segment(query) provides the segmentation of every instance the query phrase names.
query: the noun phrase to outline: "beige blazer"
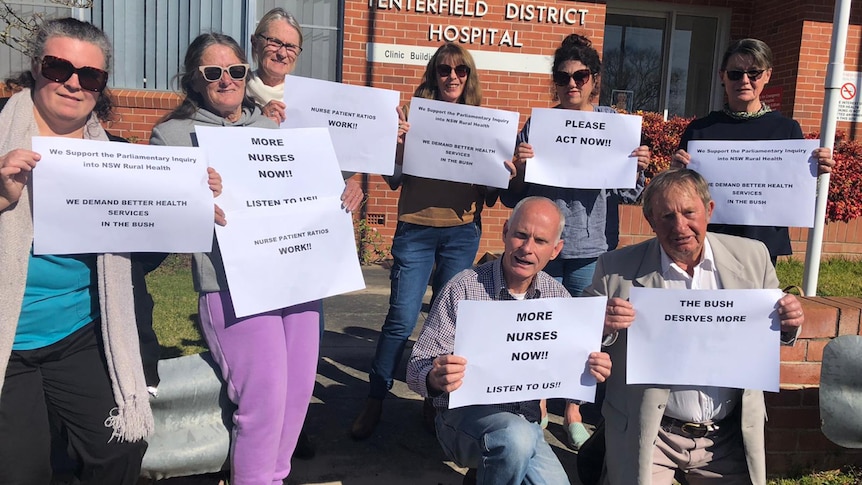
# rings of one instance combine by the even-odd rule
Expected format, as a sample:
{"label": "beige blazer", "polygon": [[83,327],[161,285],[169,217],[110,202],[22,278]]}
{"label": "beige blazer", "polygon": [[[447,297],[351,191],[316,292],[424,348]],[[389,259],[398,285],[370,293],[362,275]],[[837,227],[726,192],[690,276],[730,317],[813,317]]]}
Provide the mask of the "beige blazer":
{"label": "beige blazer", "polygon": [[[606,483],[617,485],[651,485],[651,470],[653,449],[669,394],[668,388],[649,385],[626,385],[626,363],[627,331],[620,331],[616,341],[606,348],[613,362],[613,371],[607,382],[607,391],[602,411],[605,419],[606,445]],[[602,295],[627,299],[631,287],[662,287],[659,244],[656,238],[605,254],[599,257],[592,284],[585,290],[584,295]],[[723,287],[727,289],[747,289],[776,288],[779,284],[766,247],[759,241],[708,232],[707,237],[710,243]],[[764,432],[766,413],[762,391],[744,390],[741,407],[741,425],[748,469],[753,485],[766,485]]]}

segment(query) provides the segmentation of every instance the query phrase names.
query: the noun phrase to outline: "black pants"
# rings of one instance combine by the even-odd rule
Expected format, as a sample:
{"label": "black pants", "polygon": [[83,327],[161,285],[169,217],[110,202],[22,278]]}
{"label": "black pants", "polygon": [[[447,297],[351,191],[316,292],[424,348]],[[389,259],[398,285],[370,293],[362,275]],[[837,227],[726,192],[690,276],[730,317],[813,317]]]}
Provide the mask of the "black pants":
{"label": "black pants", "polygon": [[43,348],[26,351],[13,351],[7,369],[0,402],[0,483],[12,485],[45,485],[51,481],[51,432],[49,422],[49,414],[58,421],[68,436],[70,446],[78,461],[77,475],[82,485],[101,484],[133,485],[137,483],[143,456],[147,446],[145,441],[130,443],[111,440],[112,429],[104,425],[115,403],[98,330],[98,322],[94,322],[55,344]]}

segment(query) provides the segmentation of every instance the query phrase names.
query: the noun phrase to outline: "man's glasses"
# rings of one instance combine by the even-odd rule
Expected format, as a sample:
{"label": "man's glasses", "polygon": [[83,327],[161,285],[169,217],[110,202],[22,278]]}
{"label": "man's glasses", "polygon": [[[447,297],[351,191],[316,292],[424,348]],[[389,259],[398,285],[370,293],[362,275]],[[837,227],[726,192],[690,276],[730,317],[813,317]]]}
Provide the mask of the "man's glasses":
{"label": "man's glasses", "polygon": [[269,37],[260,34],[257,36],[266,41],[266,46],[274,49],[277,51],[283,48],[297,57],[302,51],[302,47],[291,43],[287,43],[280,40],[280,39]]}
{"label": "man's glasses", "polygon": [[85,90],[98,93],[105,89],[108,79],[108,73],[104,70],[89,66],[85,66],[80,68],[75,68],[71,62],[65,59],[48,55],[42,57],[40,72],[42,76],[47,79],[54,82],[63,83],[70,79],[73,74],[77,74],[80,87]]}
{"label": "man's glasses", "polygon": [[440,64],[435,67],[438,77],[449,77],[453,69],[454,69],[456,76],[460,78],[463,78],[468,76],[470,72],[470,68],[465,65],[459,65],[453,68],[454,67],[444,64]]}
{"label": "man's glasses", "polygon": [[750,81],[754,81],[759,80],[765,71],[766,70],[760,69],[753,69],[747,71],[735,70],[731,70],[725,71],[728,79],[732,81],[738,81],[742,79],[743,75],[747,75],[747,76]]}
{"label": "man's glasses", "polygon": [[555,71],[553,74],[553,82],[558,86],[565,86],[569,85],[570,79],[574,80],[576,86],[580,88],[585,84],[592,74],[592,72],[588,69],[581,69],[570,74],[564,71]]}
{"label": "man's glasses", "polygon": [[216,82],[220,80],[224,72],[227,71],[230,77],[234,80],[238,81],[243,80],[246,78],[249,68],[249,64],[236,64],[225,67],[210,65],[201,66],[198,68],[207,82]]}

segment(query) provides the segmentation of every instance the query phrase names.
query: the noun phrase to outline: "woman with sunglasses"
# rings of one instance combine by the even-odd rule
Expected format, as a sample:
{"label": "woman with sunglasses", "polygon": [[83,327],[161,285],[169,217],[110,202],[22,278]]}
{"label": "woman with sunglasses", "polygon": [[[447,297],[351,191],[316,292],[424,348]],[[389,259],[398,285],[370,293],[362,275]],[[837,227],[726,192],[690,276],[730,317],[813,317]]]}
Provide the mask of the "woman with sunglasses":
{"label": "woman with sunglasses", "polygon": [[[705,117],[692,122],[683,133],[678,150],[672,157],[671,167],[682,167],[687,165],[691,158],[687,150],[689,140],[768,140],[803,139],[803,134],[799,123],[773,110],[760,100],[760,95],[771,78],[773,64],[771,49],[762,41],[755,39],[742,39],[732,43],[724,53],[718,74],[725,91],[727,102],[723,110],[712,112]],[[759,240],[767,246],[774,266],[779,255],[790,255],[792,251],[787,227],[731,225],[727,224],[709,224],[708,231],[735,235]],[[834,163],[829,148],[817,148],[812,155],[818,159],[818,169],[820,173],[829,173]]]}
{"label": "woman with sunglasses", "polygon": [[10,98],[0,114],[0,283],[0,437],[0,483],[43,484],[51,482],[51,431],[54,426],[62,428],[78,462],[77,474],[81,484],[137,484],[146,443],[143,438],[152,431],[153,423],[138,344],[129,254],[33,255],[32,190],[30,176],[37,168],[41,155],[30,150],[33,135],[108,141],[108,136],[99,121],[108,119],[113,107],[106,88],[113,49],[104,33],[91,24],[69,18],[45,21],[31,42],[32,69],[7,82],[24,88]]}
{"label": "woman with sunglasses", "polygon": [[[643,169],[648,165],[650,153],[648,147],[640,146],[630,155],[637,158],[638,172],[635,189],[574,189],[529,184],[524,181],[526,165],[535,154],[529,142],[530,122],[529,118],[518,136],[514,160],[515,175],[500,200],[508,207],[514,207],[518,201],[530,196],[544,196],[554,201],[565,215],[564,246],[558,257],[548,263],[544,270],[564,285],[572,296],[579,296],[591,282],[598,256],[609,250],[607,234],[618,234],[618,205],[620,201],[635,202],[644,188]],[[614,108],[595,105],[591,103],[598,91],[601,66],[598,52],[593,48],[590,40],[578,34],[569,34],[554,53],[552,76],[556,99],[560,102],[555,108],[563,109],[615,113]],[[564,424],[568,446],[577,450],[590,435],[583,424],[578,404],[572,400],[566,406]],[[546,403],[542,400],[542,425],[547,425]],[[601,170],[600,161],[595,168]],[[607,227],[611,220],[614,227]]]}
{"label": "woman with sunglasses", "polygon": [[[423,297],[433,270],[432,299],[451,277],[472,265],[475,259],[481,235],[480,215],[485,202],[486,190],[483,186],[402,175],[403,144],[398,143],[395,174],[387,179],[392,190],[401,187],[398,206],[398,222],[391,250],[392,256],[390,306],[379,337],[369,376],[370,388],[365,405],[351,427],[351,436],[358,441],[371,436],[381,417],[383,401],[390,389],[407,340],[413,331],[421,309]],[[458,44],[447,43],[438,48],[427,64],[421,83],[414,93],[414,97],[478,106],[482,103],[478,74],[471,54]],[[409,128],[405,110],[399,110],[399,143]]]}
{"label": "woman with sunglasses", "polygon": [[[231,447],[231,485],[279,483],[290,473],[290,461],[308,406],[315,380],[319,340],[320,302],[315,301],[241,318],[235,315],[218,244],[214,237],[212,252],[192,255],[194,289],[199,292],[199,317],[204,337],[226,383],[228,396],[237,406],[233,419]],[[185,56],[180,82],[185,100],[152,130],[151,144],[174,146],[196,146],[195,126],[260,127],[276,129],[276,123],[265,116],[245,93],[249,69],[243,49],[230,36],[206,32],[193,40]]]}

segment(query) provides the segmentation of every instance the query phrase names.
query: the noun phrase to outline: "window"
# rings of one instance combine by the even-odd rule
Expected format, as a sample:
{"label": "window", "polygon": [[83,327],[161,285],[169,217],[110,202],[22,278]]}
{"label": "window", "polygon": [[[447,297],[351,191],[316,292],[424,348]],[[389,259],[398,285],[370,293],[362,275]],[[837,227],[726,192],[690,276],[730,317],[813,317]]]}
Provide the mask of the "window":
{"label": "window", "polygon": [[693,7],[686,9],[679,7],[669,11],[666,5],[626,3],[620,5],[609,3],[606,17],[603,54],[603,71],[600,104],[631,110],[641,110],[665,113],[669,116],[701,116],[720,106],[723,100],[717,77],[719,56],[727,42],[727,36],[729,13],[723,10]]}

